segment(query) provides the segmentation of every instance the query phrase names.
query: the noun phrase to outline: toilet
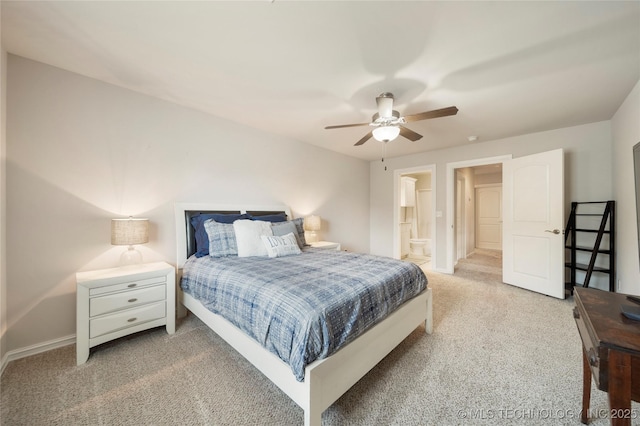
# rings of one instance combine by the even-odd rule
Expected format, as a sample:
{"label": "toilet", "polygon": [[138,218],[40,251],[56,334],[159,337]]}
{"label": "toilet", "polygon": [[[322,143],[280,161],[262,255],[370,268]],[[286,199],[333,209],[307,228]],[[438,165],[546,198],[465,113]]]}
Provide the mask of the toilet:
{"label": "toilet", "polygon": [[410,244],[410,254],[413,256],[431,256],[431,243],[430,239],[416,238],[412,238],[409,240]]}

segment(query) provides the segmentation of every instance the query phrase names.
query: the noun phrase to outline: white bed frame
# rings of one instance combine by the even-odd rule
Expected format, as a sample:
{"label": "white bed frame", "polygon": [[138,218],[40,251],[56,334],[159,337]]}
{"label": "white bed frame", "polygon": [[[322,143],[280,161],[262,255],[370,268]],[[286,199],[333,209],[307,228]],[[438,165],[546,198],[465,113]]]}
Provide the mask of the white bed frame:
{"label": "white bed frame", "polygon": [[177,236],[178,299],[181,303],[235,349],[304,410],[304,426],[320,426],[322,412],[332,404],[389,353],[424,321],[427,334],[432,334],[432,293],[430,288],[405,303],[387,318],[328,358],[314,362],[306,367],[304,382],[297,382],[289,366],[225,319],[209,311],[198,301],[189,295],[182,292],[179,285],[182,269],[187,257],[186,228],[185,212],[190,211],[285,211],[291,219],[290,209],[283,206],[228,206],[212,204],[175,204],[175,211]]}

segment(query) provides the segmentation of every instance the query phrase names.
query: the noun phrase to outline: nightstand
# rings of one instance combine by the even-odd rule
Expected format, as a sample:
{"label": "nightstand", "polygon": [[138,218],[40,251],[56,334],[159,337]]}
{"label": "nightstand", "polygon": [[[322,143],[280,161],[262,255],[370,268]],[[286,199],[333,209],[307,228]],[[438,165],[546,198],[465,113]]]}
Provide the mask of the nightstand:
{"label": "nightstand", "polygon": [[310,246],[314,248],[324,249],[335,250],[341,250],[341,245],[340,243],[325,241],[317,241],[319,242],[314,242],[310,243]]}
{"label": "nightstand", "polygon": [[77,365],[85,363],[89,356],[90,348],[120,337],[155,327],[165,325],[168,333],[172,335],[175,331],[175,268],[164,261],[93,271],[76,273],[77,291],[76,341]]}

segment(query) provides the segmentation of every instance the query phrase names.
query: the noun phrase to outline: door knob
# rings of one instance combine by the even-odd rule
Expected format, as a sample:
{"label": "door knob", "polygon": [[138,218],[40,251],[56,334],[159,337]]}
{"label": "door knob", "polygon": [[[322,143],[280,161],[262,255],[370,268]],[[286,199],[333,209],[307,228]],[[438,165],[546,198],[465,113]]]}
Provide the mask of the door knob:
{"label": "door knob", "polygon": [[553,230],[545,230],[545,232],[549,232],[557,235],[558,233],[559,235],[560,231],[559,229],[555,229]]}

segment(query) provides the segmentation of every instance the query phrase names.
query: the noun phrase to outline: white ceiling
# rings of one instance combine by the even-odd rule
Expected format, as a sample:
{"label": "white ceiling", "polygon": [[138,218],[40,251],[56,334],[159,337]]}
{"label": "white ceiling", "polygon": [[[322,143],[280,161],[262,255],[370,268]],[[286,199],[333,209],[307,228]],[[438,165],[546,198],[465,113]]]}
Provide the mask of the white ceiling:
{"label": "white ceiling", "polygon": [[364,159],[379,159],[382,144],[372,139],[359,148],[352,145],[369,131],[368,126],[325,131],[325,125],[367,122],[376,111],[375,97],[382,92],[393,92],[397,100],[394,108],[407,115],[454,105],[460,109],[456,116],[411,123],[406,126],[425,136],[416,143],[400,138],[387,144],[387,158],[469,143],[467,136],[478,135],[478,142],[610,119],[640,78],[640,2],[605,1],[513,2],[420,2],[304,1],[209,2],[9,1],[1,0],[2,43],[5,51],[216,115],[261,130]]}

